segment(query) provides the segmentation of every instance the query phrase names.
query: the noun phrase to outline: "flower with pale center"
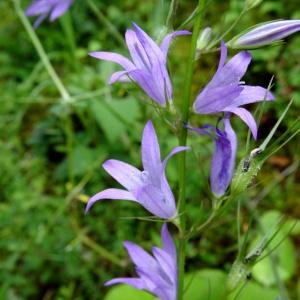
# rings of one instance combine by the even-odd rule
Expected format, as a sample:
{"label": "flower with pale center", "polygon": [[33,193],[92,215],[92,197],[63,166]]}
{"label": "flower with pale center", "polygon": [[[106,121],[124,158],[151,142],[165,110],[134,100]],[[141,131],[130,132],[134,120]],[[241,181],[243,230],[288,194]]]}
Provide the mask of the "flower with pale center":
{"label": "flower with pale center", "polygon": [[104,190],[89,199],[86,209],[87,212],[95,202],[106,199],[117,200],[127,200],[137,202],[155,216],[166,219],[170,219],[176,217],[176,206],[174,196],[165,175],[165,170],[168,159],[175,154],[188,149],[188,147],[176,146],[162,162],[160,156],[160,149],[155,131],[152,122],[148,121],[143,131],[142,144],[142,154],[143,172],[133,166],[121,161],[112,159],[107,161],[103,164],[103,168],[117,181],[123,186],[126,190],[112,188]]}

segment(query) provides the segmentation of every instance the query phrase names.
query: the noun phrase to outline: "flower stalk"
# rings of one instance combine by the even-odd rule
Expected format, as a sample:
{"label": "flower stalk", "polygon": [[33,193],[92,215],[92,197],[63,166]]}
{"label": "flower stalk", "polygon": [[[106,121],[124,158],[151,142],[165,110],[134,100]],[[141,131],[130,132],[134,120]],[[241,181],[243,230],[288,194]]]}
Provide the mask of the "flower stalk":
{"label": "flower stalk", "polygon": [[40,41],[27,18],[24,13],[20,6],[19,0],[12,0],[13,4],[14,4],[15,10],[21,21],[31,40],[44,66],[47,71],[53,82],[57,88],[64,102],[68,102],[72,99],[71,98],[68,92],[61,81],[56,72],[51,64],[49,59]]}
{"label": "flower stalk", "polygon": [[[184,284],[185,255],[186,245],[186,217],[185,213],[186,197],[186,157],[184,153],[181,153],[179,157],[179,184],[178,207],[178,211],[180,220],[180,235],[178,257],[178,300],[183,300]],[[193,74],[195,66],[195,59],[197,42],[202,23],[204,8],[205,10],[206,0],[199,0],[198,5],[198,13],[195,19],[190,48],[186,76],[184,82],[183,100],[181,108],[182,114],[182,123],[187,125],[189,118],[189,112],[191,100],[191,93]],[[179,146],[186,146],[187,142],[187,129],[182,124],[179,134]]]}

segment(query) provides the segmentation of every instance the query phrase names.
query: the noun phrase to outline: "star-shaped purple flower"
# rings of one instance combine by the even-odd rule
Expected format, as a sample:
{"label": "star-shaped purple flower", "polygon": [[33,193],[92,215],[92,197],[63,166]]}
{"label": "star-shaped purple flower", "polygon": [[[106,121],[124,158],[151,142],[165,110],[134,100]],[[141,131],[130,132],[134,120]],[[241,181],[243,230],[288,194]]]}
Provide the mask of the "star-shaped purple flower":
{"label": "star-shaped purple flower", "polygon": [[34,24],[34,27],[37,28],[41,23],[44,20],[49,16],[50,21],[53,21],[61,16],[68,10],[71,5],[73,1],[74,0],[34,0],[30,6],[26,9],[26,15],[29,16],[38,16],[38,17]]}
{"label": "star-shaped purple flower", "polygon": [[190,34],[188,31],[178,31],[168,34],[159,47],[137,24],[133,23],[132,25],[133,29],[128,29],[125,35],[126,43],[132,59],[132,61],[119,54],[108,52],[93,52],[88,55],[100,59],[115,62],[123,67],[124,71],[115,72],[110,78],[109,83],[111,84],[117,81],[128,82],[131,80],[137,83],[146,93],[149,97],[162,106],[166,106],[166,101],[172,102],[172,87],[167,68],[167,56],[169,47],[172,40],[175,36]]}
{"label": "star-shaped purple flower", "polygon": [[152,252],[153,256],[149,254],[136,244],[126,241],[124,243],[125,248],[126,248],[131,259],[135,265],[138,277],[134,278],[115,278],[105,283],[106,286],[123,283],[130,285],[138,289],[148,291],[159,298],[161,300],[177,300],[177,261],[176,248],[173,240],[169,232],[166,224],[164,224],[161,231],[161,236],[163,248],[153,247]]}
{"label": "star-shaped purple flower", "polygon": [[142,161],[144,170],[142,171],[122,161],[110,159],[103,164],[103,168],[117,181],[127,190],[113,188],[104,190],[90,198],[86,208],[87,212],[95,202],[103,199],[120,200],[127,200],[137,202],[154,215],[161,218],[168,219],[172,218],[176,216],[176,206],[174,197],[165,175],[165,170],[168,159],[175,154],[188,149],[188,147],[176,146],[162,162],[160,156],[160,149],[155,131],[152,122],[148,121],[143,131],[142,144]]}
{"label": "star-shaped purple flower", "polygon": [[230,112],[239,116],[249,127],[255,140],[257,136],[257,128],[255,120],[250,112],[240,106],[265,100],[274,100],[272,93],[259,86],[249,86],[244,84],[241,80],[247,70],[248,66],[251,61],[251,56],[249,52],[245,51],[240,52],[231,59],[225,64],[227,56],[227,49],[223,41],[221,47],[221,55],[218,68],[214,76],[197,97],[193,107],[196,113],[201,114],[216,114],[222,112]]}
{"label": "star-shaped purple flower", "polygon": [[[217,71],[211,81],[205,87],[197,97],[193,107],[197,114],[211,114],[224,113],[223,121],[224,125],[224,130],[220,129],[218,124],[212,135],[215,142],[215,147],[211,167],[210,181],[213,193],[218,197],[224,194],[230,183],[233,175],[237,146],[237,138],[235,133],[230,124],[230,114],[233,113],[239,116],[249,127],[255,140],[257,136],[257,125],[251,113],[240,106],[251,103],[267,100],[273,100],[274,98],[271,92],[259,86],[249,86],[240,81],[246,71],[251,60],[251,54],[245,51],[240,52],[225,64],[227,53],[227,48],[222,41],[221,48],[221,57]],[[202,135],[207,134],[211,135],[211,126],[205,128],[191,129]]]}

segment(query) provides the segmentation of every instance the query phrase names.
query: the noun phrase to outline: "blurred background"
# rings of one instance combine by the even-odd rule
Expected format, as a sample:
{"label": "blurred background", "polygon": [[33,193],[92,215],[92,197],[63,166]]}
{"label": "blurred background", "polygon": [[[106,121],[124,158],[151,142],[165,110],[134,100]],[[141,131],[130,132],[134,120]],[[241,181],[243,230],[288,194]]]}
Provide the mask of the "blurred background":
{"label": "blurred background", "polygon": [[[107,187],[116,187],[117,183],[104,172],[100,165],[108,158],[120,159],[140,167],[140,138],[145,121],[153,116],[164,157],[178,141],[163,120],[155,116],[155,112],[143,93],[131,85],[117,84],[110,86],[106,83],[112,71],[119,70],[117,65],[90,58],[87,52],[99,50],[116,52],[128,55],[127,50],[121,39],[133,20],[153,37],[159,37],[168,13],[169,1],[163,0],[142,1],[134,0],[76,0],[67,15],[53,23],[46,21],[41,24],[36,33],[57,73],[72,97],[70,103],[64,102],[44,67],[10,0],[1,0],[0,8],[0,299],[16,300],[21,299],[130,299],[106,294],[110,289],[103,287],[103,282],[114,277],[135,274],[121,241],[130,240],[150,250],[153,244],[159,244],[160,224],[140,221],[134,217],[146,216],[147,212],[137,205],[125,202],[105,202],[96,204],[88,215],[83,214],[88,197]],[[291,221],[300,219],[300,172],[299,168],[300,144],[298,135],[272,156],[263,167],[250,190],[240,196],[242,216],[241,228],[244,233],[251,226],[249,248],[257,238],[261,224],[267,228],[283,214]],[[268,134],[292,97],[295,101],[274,136],[279,138],[300,114],[300,34],[296,34],[278,46],[252,51],[254,59],[245,78],[247,84],[267,86],[273,75],[276,103],[266,103],[259,130],[259,141],[250,146],[257,147]],[[187,251],[187,271],[191,273],[205,269],[216,270],[221,289],[237,253],[236,210],[235,204],[203,235],[190,241]],[[276,262],[263,261],[253,269],[249,285],[254,290],[237,299],[274,299],[281,284],[285,285],[292,299],[300,299],[300,240],[297,228],[280,239],[280,255],[275,256]],[[191,136],[192,154],[188,155],[188,205],[189,225],[208,216],[211,203],[209,187],[209,165],[213,147],[209,139]],[[300,19],[299,2],[290,0],[264,0],[261,5],[248,13],[228,37],[232,36],[257,23],[278,19]],[[207,9],[204,26],[211,26],[216,35],[231,25],[240,13],[244,4],[243,0],[210,0]],[[170,51],[170,73],[172,77],[175,103],[179,104],[190,38],[182,37],[177,39]],[[212,76],[218,63],[219,53],[205,54],[197,65],[193,87],[195,95]],[[174,30],[190,15],[198,1],[181,1],[172,22]],[[236,119],[232,122],[240,139],[238,161],[245,156],[247,127]],[[207,297],[208,284],[203,283],[203,292],[199,283],[197,296],[187,296],[187,300],[200,299],[223,299],[210,291]],[[168,167],[168,176],[175,194],[177,186],[177,159],[173,158]],[[195,125],[206,122],[197,116],[192,118]],[[258,290],[269,291],[264,297],[255,296]],[[20,5],[25,9],[30,2],[23,0]]]}

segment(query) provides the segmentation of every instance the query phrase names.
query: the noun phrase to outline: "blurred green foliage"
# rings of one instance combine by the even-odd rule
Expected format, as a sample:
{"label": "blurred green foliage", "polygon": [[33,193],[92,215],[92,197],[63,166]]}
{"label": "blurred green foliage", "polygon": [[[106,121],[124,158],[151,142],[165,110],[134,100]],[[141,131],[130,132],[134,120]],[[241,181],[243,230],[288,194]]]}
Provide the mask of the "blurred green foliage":
{"label": "blurred green foliage", "polygon": [[[101,163],[108,158],[116,158],[140,166],[140,137],[145,120],[155,115],[154,107],[148,105],[145,96],[135,87],[118,84],[109,87],[106,80],[118,66],[89,58],[87,52],[97,50],[115,51],[126,54],[126,50],[84,1],[75,0],[70,12],[76,47],[73,51],[61,20],[53,23],[45,21],[36,31],[59,76],[73,97],[71,106],[64,104],[40,60],[10,1],[0,1],[0,201],[0,299],[103,299],[108,290],[102,286],[104,281],[116,276],[134,274],[123,247],[122,240],[132,240],[148,249],[159,242],[159,224],[139,221],[133,217],[147,215],[143,209],[131,203],[104,203],[96,205],[88,215],[84,215],[84,207],[88,197],[105,187],[117,185],[101,168]],[[276,103],[266,105],[260,128],[258,144],[268,133],[292,96],[295,102],[275,136],[280,136],[299,115],[300,103],[300,35],[298,34],[279,46],[252,51],[254,59],[246,79],[249,84],[267,85],[273,75],[275,76],[273,91],[276,95]],[[300,172],[298,167],[300,147],[299,138],[289,143],[266,164],[249,193],[240,196],[243,214],[242,231],[246,232],[253,214],[249,202],[258,200],[259,204],[255,209],[258,218],[271,208],[294,219],[300,219],[299,193]],[[231,207],[209,231],[191,241],[187,250],[187,270],[191,273],[204,268],[217,268],[221,274],[228,273],[237,251],[236,236],[235,208]],[[142,1],[134,0],[92,0],[122,36],[132,20],[139,24],[153,36],[158,36],[166,19],[169,2],[165,0]],[[211,202],[208,180],[212,146],[208,139],[195,137],[191,142],[194,151],[188,155],[188,206],[189,224],[207,218]],[[299,3],[290,0],[278,1],[264,0],[262,4],[243,18],[231,35],[260,22],[277,19],[300,18]],[[215,35],[221,32],[237,18],[243,6],[243,0],[210,0],[207,8],[205,26],[211,26]],[[180,37],[170,52],[170,69],[174,86],[174,100],[179,103],[189,39]],[[201,61],[195,74],[194,90],[196,94],[212,75],[218,60],[218,54],[207,54]],[[164,156],[176,144],[176,138],[161,119],[156,118],[155,123]],[[196,6],[196,1],[179,1],[173,23],[174,29],[185,20]],[[292,261],[292,272],[282,279],[295,300],[300,267],[299,258]],[[265,281],[254,271],[254,278],[247,288],[248,292],[239,299],[257,299]],[[235,120],[234,124],[241,139],[239,157],[245,156],[246,127]],[[168,176],[175,192],[178,176],[175,158],[168,167]],[[299,236],[291,236],[287,241],[299,253],[300,245]],[[254,242],[260,228],[254,223],[250,240]],[[276,284],[271,281],[269,293],[273,297]],[[195,123],[205,123],[205,118],[194,117]],[[285,172],[289,165],[295,166],[292,173]],[[188,300],[205,298],[190,295]],[[198,284],[206,288],[205,281]],[[25,8],[29,1],[23,1]]]}

